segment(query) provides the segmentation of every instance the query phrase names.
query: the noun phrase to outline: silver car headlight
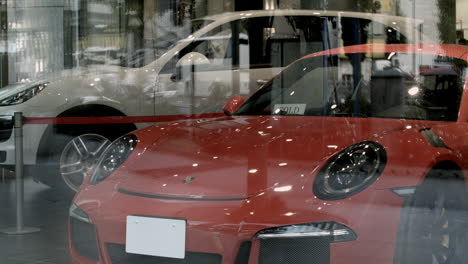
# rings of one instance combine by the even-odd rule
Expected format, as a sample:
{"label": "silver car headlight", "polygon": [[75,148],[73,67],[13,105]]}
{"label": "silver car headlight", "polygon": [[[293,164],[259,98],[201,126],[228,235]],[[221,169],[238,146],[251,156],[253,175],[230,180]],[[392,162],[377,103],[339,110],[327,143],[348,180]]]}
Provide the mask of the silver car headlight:
{"label": "silver car headlight", "polygon": [[49,83],[45,82],[47,83],[37,83],[31,86],[24,89],[22,89],[14,94],[10,95],[6,98],[0,99],[0,106],[8,106],[20,104],[25,102],[29,100],[41,92],[47,87]]}
{"label": "silver car headlight", "polygon": [[101,182],[111,175],[113,172],[123,164],[134,150],[137,144],[138,140],[136,136],[132,134],[128,134],[119,138],[112,143],[104,152],[95,168],[90,181],[91,184],[97,184]]}
{"label": "silver car headlight", "polygon": [[386,152],[383,146],[375,142],[368,141],[356,144],[349,147],[340,152],[330,159],[326,165],[321,170],[314,181],[313,188],[314,195],[319,198],[325,200],[337,200],[349,197],[363,190],[372,184],[382,173],[386,164],[387,159]]}

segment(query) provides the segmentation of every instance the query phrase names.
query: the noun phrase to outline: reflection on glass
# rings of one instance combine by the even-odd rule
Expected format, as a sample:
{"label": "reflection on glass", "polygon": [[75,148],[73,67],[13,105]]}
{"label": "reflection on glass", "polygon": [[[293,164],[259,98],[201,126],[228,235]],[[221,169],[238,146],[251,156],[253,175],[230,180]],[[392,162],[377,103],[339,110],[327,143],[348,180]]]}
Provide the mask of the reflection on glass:
{"label": "reflection on glass", "polygon": [[464,83],[465,62],[461,60],[444,56],[417,54],[415,63],[413,54],[401,52],[389,54],[369,53],[351,53],[343,55],[318,56],[304,59],[294,64],[273,80],[271,84],[258,92],[235,114],[239,115],[285,115],[314,116],[371,117],[447,121],[456,121]]}

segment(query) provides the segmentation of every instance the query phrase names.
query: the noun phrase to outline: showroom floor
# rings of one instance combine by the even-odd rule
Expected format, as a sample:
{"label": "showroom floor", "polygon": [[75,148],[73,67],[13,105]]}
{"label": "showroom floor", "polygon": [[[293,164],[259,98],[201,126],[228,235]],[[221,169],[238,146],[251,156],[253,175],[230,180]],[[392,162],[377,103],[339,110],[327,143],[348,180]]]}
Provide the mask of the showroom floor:
{"label": "showroom floor", "polygon": [[[7,235],[0,232],[0,264],[65,264],[70,263],[67,238],[67,223],[68,211],[70,200],[65,198],[46,186],[36,183],[29,179],[25,179],[24,212],[24,222],[25,226],[38,227],[42,230],[37,233],[22,235]],[[3,179],[0,170],[0,230],[6,228],[14,227],[16,222],[16,215],[15,180],[9,174]]]}

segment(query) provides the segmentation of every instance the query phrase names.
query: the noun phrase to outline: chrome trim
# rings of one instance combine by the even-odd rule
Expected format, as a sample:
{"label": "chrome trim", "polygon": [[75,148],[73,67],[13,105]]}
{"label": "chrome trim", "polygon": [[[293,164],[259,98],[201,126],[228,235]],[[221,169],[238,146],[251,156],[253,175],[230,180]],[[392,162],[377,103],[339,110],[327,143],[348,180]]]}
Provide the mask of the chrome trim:
{"label": "chrome trim", "polygon": [[259,239],[278,238],[288,238],[309,237],[321,237],[338,236],[349,235],[351,234],[348,230],[344,229],[337,229],[339,230],[327,231],[317,231],[313,232],[297,233],[293,233],[273,234],[259,234],[255,237]]}
{"label": "chrome trim", "polygon": [[[69,210],[69,216],[83,222],[90,224],[92,224],[92,222],[89,217],[88,215],[87,217],[86,213],[76,205],[74,204],[72,204]],[[86,216],[82,215],[80,215],[77,211],[82,213],[86,215]]]}
{"label": "chrome trim", "polygon": [[176,197],[172,197],[155,195],[140,193],[135,192],[127,190],[121,188],[117,190],[120,193],[132,196],[147,198],[156,199],[174,200],[187,201],[240,201],[248,199],[248,198],[241,197],[243,198],[224,198],[219,199],[203,198]]}
{"label": "chrome trim", "polygon": [[414,187],[403,187],[391,189],[394,193],[401,197],[405,197],[413,195],[415,193],[416,187],[412,186]]}
{"label": "chrome trim", "polygon": [[13,121],[13,116],[9,115],[0,115],[0,122],[3,121]]}

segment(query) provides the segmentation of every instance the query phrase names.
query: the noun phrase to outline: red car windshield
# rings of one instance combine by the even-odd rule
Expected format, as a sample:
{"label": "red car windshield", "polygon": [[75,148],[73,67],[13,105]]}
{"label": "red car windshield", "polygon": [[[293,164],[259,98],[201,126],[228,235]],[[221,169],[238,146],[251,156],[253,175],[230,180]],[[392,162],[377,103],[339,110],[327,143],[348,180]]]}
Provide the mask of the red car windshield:
{"label": "red car windshield", "polygon": [[391,52],[393,53],[375,53],[369,54],[359,53],[313,57],[301,60],[293,64],[250,98],[235,115],[274,115],[319,116],[367,117],[426,120],[443,121],[456,121],[464,85],[467,62],[459,59],[435,55]]}

